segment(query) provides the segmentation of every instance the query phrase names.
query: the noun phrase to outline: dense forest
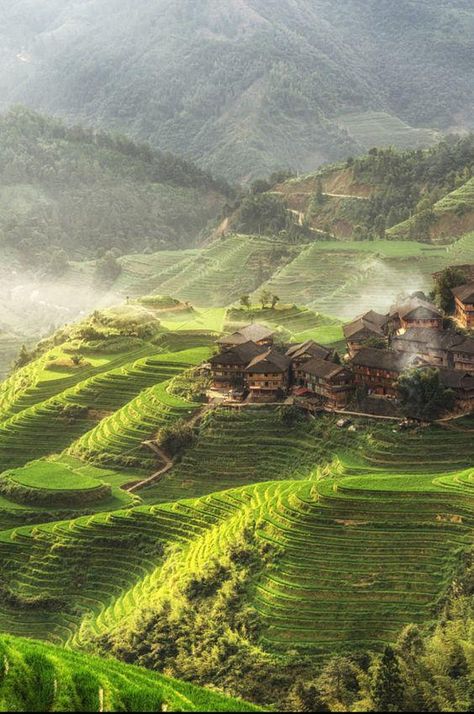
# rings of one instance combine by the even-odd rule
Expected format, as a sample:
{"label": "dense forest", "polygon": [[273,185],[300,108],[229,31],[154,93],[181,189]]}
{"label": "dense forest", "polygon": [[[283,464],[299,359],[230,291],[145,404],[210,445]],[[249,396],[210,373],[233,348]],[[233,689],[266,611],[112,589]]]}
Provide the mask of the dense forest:
{"label": "dense forest", "polygon": [[155,147],[188,156],[216,173],[239,180],[269,173],[276,168],[291,166],[297,170],[314,170],[319,164],[362,152],[375,145],[415,146],[430,142],[430,135],[411,130],[409,126],[451,130],[472,126],[472,115],[474,11],[470,0],[347,0],[343,4],[322,0],[227,0],[183,0],[177,4],[164,0],[95,0],[85,3],[80,0],[19,0],[4,7],[0,32],[0,102],[6,107],[20,101],[41,110],[108,127],[113,126],[154,143]]}
{"label": "dense forest", "polygon": [[19,107],[0,118],[0,242],[4,251],[13,252],[23,265],[31,269],[40,268],[53,276],[65,271],[69,259],[99,258],[111,250],[116,255],[165,248],[182,248],[193,244],[207,224],[217,216],[231,190],[225,182],[215,180],[207,173],[182,159],[154,151],[147,144],[138,144],[122,136],[80,127],[67,127],[61,122]]}
{"label": "dense forest", "polygon": [[[474,172],[474,133],[462,138],[450,137],[430,150],[398,152],[392,149],[380,150],[372,149],[368,156],[347,162],[352,166],[355,181],[375,186],[377,190],[370,198],[363,220],[365,232],[381,238],[385,237],[385,230],[414,217],[408,237],[412,239],[430,239],[429,229],[431,224],[435,219],[433,208],[443,197],[461,187],[471,180]],[[462,206],[458,206],[457,211],[462,210]]]}

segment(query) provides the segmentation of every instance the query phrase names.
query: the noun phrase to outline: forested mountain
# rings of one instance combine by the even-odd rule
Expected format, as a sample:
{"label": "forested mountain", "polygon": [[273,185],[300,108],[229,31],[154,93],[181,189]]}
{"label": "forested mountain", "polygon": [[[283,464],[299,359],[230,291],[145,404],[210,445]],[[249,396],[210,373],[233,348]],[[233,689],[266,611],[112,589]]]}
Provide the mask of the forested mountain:
{"label": "forested mountain", "polygon": [[472,126],[473,91],[474,9],[470,0],[347,0],[227,0],[139,0],[20,0],[3,6],[0,34],[0,100],[4,107],[20,101],[49,112],[115,127],[151,141],[158,148],[187,155],[207,168],[236,180],[269,172],[287,165],[299,170],[312,170],[325,160],[341,159],[376,145],[395,143],[409,148],[433,142],[433,133],[418,127],[447,130]]}
{"label": "forested mountain", "polygon": [[68,128],[58,120],[53,120],[19,107],[0,118],[0,242],[2,253],[11,252],[24,268],[31,270],[40,269],[55,276],[65,271],[67,260],[99,258],[107,251],[113,250],[117,255],[163,248],[177,248],[192,245],[211,219],[215,219],[225,201],[224,193],[230,190],[225,183],[214,181],[210,175],[181,159],[152,151],[149,146],[136,144],[124,137],[77,127]]}
{"label": "forested mountain", "polygon": [[296,176],[275,173],[266,180],[259,179],[252,184],[247,195],[243,196],[228,225],[246,233],[278,234],[290,241],[300,239],[321,241],[333,238],[363,240],[385,239],[440,243],[449,243],[474,230],[474,133],[461,137],[450,137],[430,149],[405,151],[373,148],[367,155],[349,159],[342,163],[323,167],[317,172],[308,175]]}

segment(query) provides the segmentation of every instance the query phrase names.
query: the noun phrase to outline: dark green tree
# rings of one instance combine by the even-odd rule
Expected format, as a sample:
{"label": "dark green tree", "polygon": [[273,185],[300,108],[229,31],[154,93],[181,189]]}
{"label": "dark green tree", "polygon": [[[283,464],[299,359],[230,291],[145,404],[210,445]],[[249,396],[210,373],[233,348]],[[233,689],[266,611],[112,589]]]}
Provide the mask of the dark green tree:
{"label": "dark green tree", "polygon": [[443,270],[437,278],[434,292],[437,305],[445,312],[449,314],[454,311],[454,297],[451,289],[464,285],[466,282],[466,277],[462,270],[454,266],[450,266]]}
{"label": "dark green tree", "polygon": [[329,708],[323,700],[319,691],[315,684],[310,682],[305,682],[298,680],[289,691],[286,703],[285,709],[292,712],[330,712]]}
{"label": "dark green tree", "polygon": [[383,655],[376,665],[372,676],[371,689],[371,693],[376,712],[396,712],[403,711],[404,701],[404,686],[397,657],[393,649],[388,645],[384,651]]}
{"label": "dark green tree", "polygon": [[439,417],[442,412],[452,409],[455,400],[454,393],[442,383],[439,370],[435,368],[415,368],[404,372],[397,381],[397,388],[402,409],[406,416],[422,420],[431,421]]}

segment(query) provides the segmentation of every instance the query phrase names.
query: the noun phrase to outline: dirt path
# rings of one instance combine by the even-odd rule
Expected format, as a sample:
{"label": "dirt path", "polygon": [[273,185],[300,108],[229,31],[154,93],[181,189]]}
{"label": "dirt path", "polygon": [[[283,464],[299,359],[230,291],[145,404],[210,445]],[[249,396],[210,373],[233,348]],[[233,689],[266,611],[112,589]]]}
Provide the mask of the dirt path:
{"label": "dirt path", "polygon": [[[130,493],[133,493],[155,483],[160,482],[165,475],[175,466],[175,460],[170,458],[162,448],[153,440],[143,441],[143,445],[149,448],[161,459],[164,464],[161,468],[146,479],[128,486],[124,490]],[[213,406],[207,404],[194,415],[187,423],[189,426],[194,427]]]}
{"label": "dirt path", "polygon": [[153,441],[147,441],[142,443],[153,450],[160,458],[164,462],[164,466],[148,478],[141,481],[130,486],[124,489],[130,493],[133,493],[155,483],[159,482],[165,474],[169,472],[174,467],[175,463],[174,460],[170,459],[166,453]]}
{"label": "dirt path", "polygon": [[365,197],[348,194],[330,193],[324,193],[323,195],[325,196],[337,198],[355,199],[358,200],[367,201],[370,199],[367,197]]}

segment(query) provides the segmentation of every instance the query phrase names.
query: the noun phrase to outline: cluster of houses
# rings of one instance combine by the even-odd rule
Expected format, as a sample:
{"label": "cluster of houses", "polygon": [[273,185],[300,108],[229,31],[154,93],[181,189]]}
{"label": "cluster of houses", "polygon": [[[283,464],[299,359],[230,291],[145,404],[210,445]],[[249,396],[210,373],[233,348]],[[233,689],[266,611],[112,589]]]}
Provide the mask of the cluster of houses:
{"label": "cluster of houses", "polygon": [[[459,408],[468,409],[474,406],[474,339],[450,323],[447,327],[443,313],[422,294],[416,294],[400,305],[395,306],[386,314],[369,311],[343,327],[348,352],[342,364],[337,352],[310,340],[301,344],[284,345],[275,343],[272,329],[253,323],[219,340],[219,352],[210,360],[214,390],[247,397],[253,401],[275,401],[286,397],[290,391],[297,396],[314,400],[322,406],[334,409],[344,409],[357,390],[367,395],[390,399],[397,397],[396,382],[402,373],[411,368],[436,367],[444,384],[454,392]],[[456,305],[456,322],[462,328],[474,328],[474,284],[453,289]]]}

